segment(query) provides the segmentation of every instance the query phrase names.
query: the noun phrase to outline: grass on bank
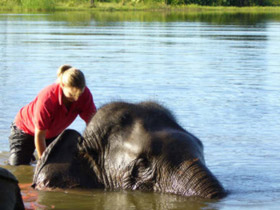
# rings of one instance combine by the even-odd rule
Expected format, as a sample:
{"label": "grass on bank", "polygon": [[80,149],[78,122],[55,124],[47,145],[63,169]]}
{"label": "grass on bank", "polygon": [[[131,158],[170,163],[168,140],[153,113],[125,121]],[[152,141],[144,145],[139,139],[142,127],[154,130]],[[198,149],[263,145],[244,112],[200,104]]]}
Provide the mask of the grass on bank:
{"label": "grass on bank", "polygon": [[255,6],[251,7],[213,6],[188,5],[180,4],[165,4],[165,0],[112,0],[105,2],[104,0],[100,1],[95,0],[92,6],[90,0],[0,0],[0,11],[22,12],[35,11],[87,11],[121,11],[142,10],[172,10],[177,11],[200,12],[225,12],[264,13],[280,13],[280,6],[266,7]]}
{"label": "grass on bank", "polygon": [[55,0],[0,0],[0,9],[3,11],[18,11],[29,10],[40,11],[44,10],[46,11],[55,10]]}

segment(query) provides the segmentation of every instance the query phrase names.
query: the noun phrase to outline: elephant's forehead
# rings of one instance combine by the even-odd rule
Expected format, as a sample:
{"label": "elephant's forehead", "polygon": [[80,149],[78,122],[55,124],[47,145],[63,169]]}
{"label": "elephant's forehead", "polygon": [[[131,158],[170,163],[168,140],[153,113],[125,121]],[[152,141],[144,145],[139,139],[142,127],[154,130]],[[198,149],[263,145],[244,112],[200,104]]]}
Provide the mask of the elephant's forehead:
{"label": "elephant's forehead", "polygon": [[134,144],[131,142],[126,141],[111,149],[106,159],[107,161],[108,166],[110,166],[114,165],[115,168],[122,168],[126,166],[137,158],[141,152],[141,148],[138,145]]}
{"label": "elephant's forehead", "polygon": [[125,151],[129,151],[129,153],[138,154],[141,152],[142,148],[142,146],[138,144],[136,144],[133,142],[129,141],[125,141],[123,144],[123,147]]}
{"label": "elephant's forehead", "polygon": [[152,129],[148,129],[143,126],[144,124],[140,119],[139,121],[135,121],[129,133],[124,134],[124,133],[117,137],[119,141],[113,141],[112,149],[114,152],[110,154],[114,156],[119,160],[117,162],[132,160],[136,158],[140,155],[148,154],[148,156],[157,156],[163,154],[166,156],[174,156],[175,153],[186,154],[191,157],[194,152],[196,156],[200,152],[200,147],[195,140],[189,135],[185,132],[181,131],[177,129],[170,128]]}
{"label": "elephant's forehead", "polygon": [[133,126],[129,135],[127,135],[123,142],[123,146],[129,150],[129,151],[133,152],[133,151],[137,153],[141,151],[145,145],[149,144],[151,140],[151,132],[147,131],[143,126],[143,122],[141,121],[136,121]]}
{"label": "elephant's forehead", "polygon": [[136,122],[138,123],[135,123],[129,134],[119,136],[117,141],[113,141],[115,142],[111,144],[111,151],[110,156],[114,156],[116,163],[120,163],[124,162],[131,161],[137,158],[140,154],[145,153],[147,147],[150,147],[151,143],[151,137],[150,133],[145,130],[140,122]]}
{"label": "elephant's forehead", "polygon": [[160,155],[163,151],[165,153],[174,152],[185,151],[192,152],[188,150],[194,150],[194,148],[200,148],[193,139],[186,136],[186,133],[181,132],[177,130],[167,129],[162,130],[158,131],[147,131],[142,128],[138,127],[135,131],[130,134],[122,143],[121,147],[122,147],[124,153],[128,153],[131,155],[135,155],[148,152],[148,153],[156,155]]}
{"label": "elephant's forehead", "polygon": [[138,159],[137,158],[141,152],[141,148],[138,146],[129,142],[125,142],[123,145],[123,148],[119,150],[115,153],[115,157],[114,157],[116,166],[117,165],[121,165],[125,163],[128,163],[136,159]]}

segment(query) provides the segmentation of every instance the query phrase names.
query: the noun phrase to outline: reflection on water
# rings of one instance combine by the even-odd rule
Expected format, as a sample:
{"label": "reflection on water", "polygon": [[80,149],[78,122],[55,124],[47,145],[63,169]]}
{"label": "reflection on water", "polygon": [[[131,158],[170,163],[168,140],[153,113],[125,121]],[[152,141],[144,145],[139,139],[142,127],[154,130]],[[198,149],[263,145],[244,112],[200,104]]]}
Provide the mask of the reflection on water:
{"label": "reflection on water", "polygon": [[[23,192],[32,200],[27,205],[37,205],[36,209],[109,209],[113,206],[120,209],[275,209],[280,203],[279,147],[280,113],[279,93],[280,85],[280,53],[279,49],[280,37],[280,14],[237,14],[140,12],[88,13],[63,12],[51,14],[0,14],[0,152],[0,165],[6,167],[16,175],[22,185]],[[9,126],[18,110],[33,99],[42,88],[56,80],[55,70],[63,63],[68,63],[81,69],[85,73],[88,86],[92,91],[97,107],[113,100],[123,100],[134,102],[145,100],[156,100],[170,108],[182,125],[201,139],[205,147],[205,160],[210,168],[230,193],[228,197],[220,201],[213,202],[189,199],[164,194],[133,192],[119,192],[71,190],[70,191],[42,192],[34,191],[24,184],[32,182],[34,166],[11,167],[4,164],[8,156],[8,146]],[[71,127],[82,132],[85,125],[79,118]]]}
{"label": "reflection on water", "polygon": [[[116,210],[145,209],[163,210],[172,209],[199,209],[204,208],[219,209],[213,205],[218,202],[216,201],[204,200],[192,198],[187,198],[179,196],[173,195],[154,193],[135,191],[136,192],[128,191],[117,191],[95,190],[85,190],[77,189],[46,191],[39,191],[35,190],[31,187],[33,171],[34,171],[34,166],[8,166],[1,163],[0,166],[9,170],[18,178],[22,196],[26,209],[38,209],[42,210],[53,209],[73,209],[85,210],[89,209],[108,210],[112,209],[112,205]],[[1,160],[8,158],[7,157],[9,153],[5,152],[0,156]]]}
{"label": "reflection on water", "polygon": [[[198,209],[210,206],[206,203],[195,201],[189,200],[185,198],[177,196],[169,195],[163,195],[154,193],[134,192],[127,191],[115,192],[106,192],[98,190],[88,191],[72,191],[74,190],[66,192],[52,192],[40,194],[38,199],[38,203],[48,206],[53,203],[56,203],[56,208],[60,209],[67,208],[71,207],[71,209],[94,209],[107,210],[112,209],[112,205],[115,209],[119,210],[142,209],[153,209],[157,210],[176,209]],[[66,201],[64,203],[56,202],[60,200]]]}
{"label": "reflection on water", "polygon": [[175,13],[169,12],[109,12],[97,12],[95,13],[74,13],[73,15],[69,15],[66,13],[59,13],[53,16],[49,16],[49,21],[65,21],[69,23],[83,25],[91,25],[92,21],[96,22],[99,26],[106,25],[116,22],[120,22],[124,24],[128,21],[131,22],[195,22],[205,22],[209,24],[216,24],[221,25],[225,24],[246,25],[252,25],[261,24],[267,21],[273,20],[274,21],[280,21],[280,14],[243,14],[209,13],[199,13],[179,12]]}
{"label": "reflection on water", "polygon": [[50,14],[32,14],[34,15],[26,14],[0,14],[2,20],[8,20],[31,21],[50,21],[48,24],[52,21],[57,24],[61,21],[70,25],[72,24],[75,25],[87,26],[94,22],[100,26],[105,25],[107,26],[111,24],[112,25],[116,22],[120,22],[124,24],[127,22],[153,22],[151,23],[158,22],[204,22],[208,24],[227,25],[231,24],[238,25],[246,25],[251,26],[263,24],[267,22],[280,20],[280,13],[267,13],[263,14],[253,13],[214,13],[216,12],[193,13],[188,11],[184,12],[181,12],[113,12],[96,12],[92,13],[86,12],[71,12],[71,14],[68,12],[62,12]]}

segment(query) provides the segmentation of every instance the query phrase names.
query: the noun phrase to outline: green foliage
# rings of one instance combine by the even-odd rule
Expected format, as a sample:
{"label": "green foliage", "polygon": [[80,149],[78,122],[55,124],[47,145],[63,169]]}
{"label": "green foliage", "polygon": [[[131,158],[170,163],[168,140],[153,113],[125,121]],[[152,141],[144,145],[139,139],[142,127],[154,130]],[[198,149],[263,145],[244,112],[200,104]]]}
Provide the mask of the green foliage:
{"label": "green foliage", "polygon": [[280,5],[280,1],[278,0],[224,0],[224,1],[223,5],[228,6],[275,6]]}
{"label": "green foliage", "polygon": [[24,9],[33,10],[54,10],[55,6],[55,0],[20,0],[21,2],[21,4]]}
{"label": "green foliage", "polygon": [[[174,5],[180,4],[184,4],[188,5],[191,4],[207,6],[236,6],[240,7],[245,6],[279,6],[280,4],[280,0],[165,0],[165,3],[168,4],[176,4]],[[158,0],[153,0],[156,1]]]}
{"label": "green foliage", "polygon": [[105,8],[119,9],[119,10],[127,8],[138,9],[152,8],[155,9],[164,7],[169,8],[173,6],[187,5],[189,7],[193,7],[194,4],[196,7],[203,6],[233,6],[237,7],[252,6],[280,6],[280,0],[94,0],[95,7],[92,7],[91,0],[0,0],[0,9],[5,10],[21,10],[23,9],[29,11],[31,10],[38,11],[62,9],[64,10],[71,9],[92,9],[100,7]]}
{"label": "green foliage", "polygon": [[0,0],[0,6],[7,7],[13,5],[19,5],[20,4],[20,0]]}
{"label": "green foliage", "polygon": [[280,0],[267,0],[268,5],[271,6],[280,6]]}

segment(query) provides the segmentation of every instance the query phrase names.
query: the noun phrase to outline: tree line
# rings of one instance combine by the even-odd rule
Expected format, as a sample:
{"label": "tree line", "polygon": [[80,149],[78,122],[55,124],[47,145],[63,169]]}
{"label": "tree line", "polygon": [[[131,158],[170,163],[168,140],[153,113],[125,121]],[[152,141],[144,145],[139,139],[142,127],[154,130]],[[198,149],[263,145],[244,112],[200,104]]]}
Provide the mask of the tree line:
{"label": "tree line", "polygon": [[205,6],[235,6],[239,7],[250,6],[280,6],[280,0],[90,0],[90,3],[93,4],[96,2],[127,2],[134,1],[147,3],[146,2],[152,3],[150,2],[164,2],[165,4],[172,5],[179,5],[186,4],[184,5],[193,4]]}
{"label": "tree line", "polygon": [[189,5],[214,6],[233,6],[237,7],[256,6],[280,6],[280,0],[0,0],[0,7],[9,8],[15,8],[15,6],[26,9],[41,10],[54,10],[58,5],[67,7],[72,6],[76,6],[78,5],[82,7],[89,7],[87,6],[95,7],[97,2],[107,3],[105,2],[112,3],[122,3],[120,4],[133,3],[136,7],[137,3],[147,4],[151,5],[161,3],[159,4],[174,5]]}
{"label": "tree line", "polygon": [[236,6],[240,7],[245,6],[275,6],[280,5],[280,1],[278,0],[182,0],[184,4],[194,4],[212,6]]}

